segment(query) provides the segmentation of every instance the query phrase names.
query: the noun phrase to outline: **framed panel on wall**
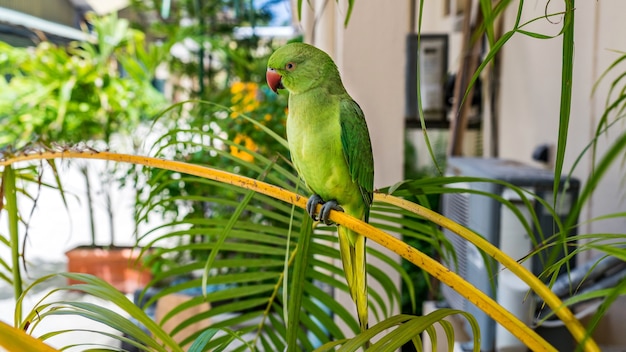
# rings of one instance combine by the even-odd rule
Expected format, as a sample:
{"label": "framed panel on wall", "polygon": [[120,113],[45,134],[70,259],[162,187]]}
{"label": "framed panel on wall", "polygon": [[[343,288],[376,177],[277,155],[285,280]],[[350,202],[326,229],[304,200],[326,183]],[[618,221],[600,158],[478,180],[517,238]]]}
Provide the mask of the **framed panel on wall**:
{"label": "framed panel on wall", "polygon": [[[407,58],[406,113],[406,128],[417,128],[421,127],[418,111],[418,83],[421,96],[422,110],[427,127],[438,128],[447,128],[449,124],[447,117],[446,96],[445,91],[448,74],[448,34],[421,34],[418,48],[417,35],[407,38],[407,48],[408,54]],[[418,81],[418,71],[419,73],[419,84]]]}

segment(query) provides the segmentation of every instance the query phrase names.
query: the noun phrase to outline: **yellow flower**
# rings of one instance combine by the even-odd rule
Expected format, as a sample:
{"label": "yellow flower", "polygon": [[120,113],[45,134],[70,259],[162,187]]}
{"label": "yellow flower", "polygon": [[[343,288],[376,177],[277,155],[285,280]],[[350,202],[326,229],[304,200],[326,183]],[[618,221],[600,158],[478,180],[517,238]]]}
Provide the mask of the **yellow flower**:
{"label": "yellow flower", "polygon": [[232,83],[230,90],[233,95],[240,93],[246,88],[245,83],[239,81]]}
{"label": "yellow flower", "polygon": [[[257,146],[255,142],[249,137],[241,134],[237,134],[233,140],[234,144],[243,145],[247,149],[253,151],[257,151]],[[237,146],[231,144],[230,149],[231,156],[232,155],[245,161],[251,162],[254,161],[254,156],[249,153],[245,151],[240,150]]]}
{"label": "yellow flower", "polygon": [[233,119],[242,113],[248,113],[254,111],[260,104],[258,98],[259,91],[258,84],[251,82],[234,82],[231,86],[230,90],[232,95],[231,100],[233,110],[230,115]]}

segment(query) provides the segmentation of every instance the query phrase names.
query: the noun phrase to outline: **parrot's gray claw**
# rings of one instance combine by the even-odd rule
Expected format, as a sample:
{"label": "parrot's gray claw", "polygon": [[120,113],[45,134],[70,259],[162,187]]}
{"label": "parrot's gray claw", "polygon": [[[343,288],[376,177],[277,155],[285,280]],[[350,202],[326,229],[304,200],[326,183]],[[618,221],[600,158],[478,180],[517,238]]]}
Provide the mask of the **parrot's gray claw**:
{"label": "parrot's gray claw", "polygon": [[322,206],[320,213],[320,220],[324,222],[327,225],[331,225],[334,223],[328,219],[330,214],[330,211],[333,210],[344,212],[344,209],[340,206],[338,205],[337,201],[333,200],[332,200],[325,202]]}
{"label": "parrot's gray claw", "polygon": [[318,220],[315,214],[317,205],[320,204],[324,204],[323,200],[319,195],[315,194],[309,198],[307,202],[306,207],[307,212],[314,221],[318,221]]}
{"label": "parrot's gray claw", "polygon": [[[311,217],[315,221],[321,221],[328,225],[334,224],[328,218],[331,210],[344,211],[338,204],[335,200],[332,200],[325,202],[319,195],[315,194],[308,199],[306,207],[307,212]],[[318,204],[323,204],[320,212],[319,217],[320,218],[316,217],[316,208]]]}

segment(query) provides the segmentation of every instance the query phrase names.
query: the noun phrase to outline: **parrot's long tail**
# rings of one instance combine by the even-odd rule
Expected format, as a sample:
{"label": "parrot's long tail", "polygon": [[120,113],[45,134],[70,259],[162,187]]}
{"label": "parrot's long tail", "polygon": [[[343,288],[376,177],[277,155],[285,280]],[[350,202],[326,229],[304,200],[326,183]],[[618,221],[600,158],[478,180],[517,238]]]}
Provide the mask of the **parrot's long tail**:
{"label": "parrot's long tail", "polygon": [[368,292],[366,266],[366,256],[365,237],[356,233],[349,229],[339,226],[338,229],[340,252],[344,270],[351,296],[356,305],[357,314],[359,319],[360,327],[362,332],[368,328]]}

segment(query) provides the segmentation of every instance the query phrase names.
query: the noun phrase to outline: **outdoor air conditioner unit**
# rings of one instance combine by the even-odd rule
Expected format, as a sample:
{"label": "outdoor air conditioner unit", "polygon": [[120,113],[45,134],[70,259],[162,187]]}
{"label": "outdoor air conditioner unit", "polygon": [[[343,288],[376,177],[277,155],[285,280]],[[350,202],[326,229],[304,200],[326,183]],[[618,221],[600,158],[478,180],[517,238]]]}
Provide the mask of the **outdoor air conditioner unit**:
{"label": "outdoor air conditioner unit", "polygon": [[[513,203],[525,217],[534,231],[530,237],[518,218],[509,208],[493,198],[475,193],[445,193],[442,199],[443,215],[476,232],[516,260],[524,258],[534,248],[533,243],[541,242],[540,232],[546,239],[554,234],[556,226],[552,215],[540,202],[528,197],[539,220],[539,228],[533,223],[529,210],[516,192],[500,184],[489,182],[466,182],[449,185],[453,187],[495,194]],[[523,321],[530,324],[535,313],[532,295],[527,295],[528,287],[507,270],[501,270],[491,257],[486,261],[475,246],[444,228],[444,234],[450,241],[456,254],[456,263],[450,254],[443,256],[442,263],[502,305]],[[498,159],[464,158],[449,158],[447,168],[447,175],[487,178],[506,182],[536,194],[549,204],[553,204],[553,171],[532,167],[513,161]],[[523,350],[523,345],[487,315],[448,286],[442,285],[442,292],[447,303],[453,308],[469,312],[477,319],[481,335],[481,351],[514,350],[518,347]],[[569,214],[571,206],[578,196],[579,182],[573,179],[567,181],[563,178],[559,192],[557,214],[563,221]],[[549,255],[560,259],[565,256],[561,245],[542,252],[522,264],[536,275],[543,271]],[[471,333],[471,329],[467,323],[465,329]],[[576,265],[572,257],[570,267]],[[573,231],[568,236],[576,235]]]}

